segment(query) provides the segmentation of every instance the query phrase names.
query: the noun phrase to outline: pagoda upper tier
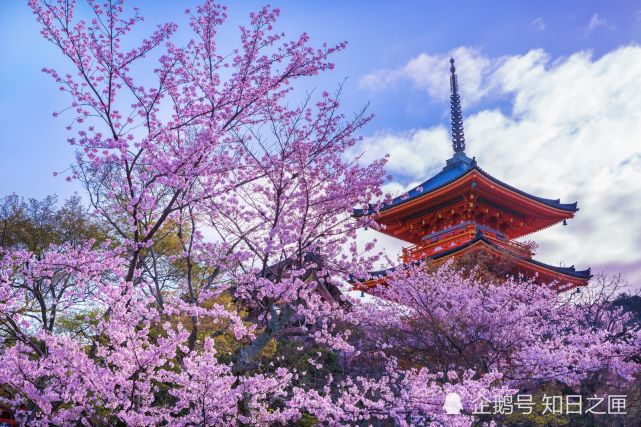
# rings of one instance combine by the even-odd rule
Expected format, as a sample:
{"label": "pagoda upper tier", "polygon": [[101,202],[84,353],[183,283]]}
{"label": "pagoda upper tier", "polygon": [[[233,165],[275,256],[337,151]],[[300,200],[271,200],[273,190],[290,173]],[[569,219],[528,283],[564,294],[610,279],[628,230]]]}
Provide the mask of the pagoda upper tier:
{"label": "pagoda upper tier", "polygon": [[[509,239],[518,238],[572,218],[578,210],[577,203],[561,203],[559,199],[548,199],[532,195],[507,184],[489,174],[479,167],[475,160],[466,156],[464,152],[456,152],[440,172],[406,193],[379,207],[376,213],[376,222],[385,226],[382,232],[396,238],[418,245],[429,235],[454,226],[464,221],[472,221],[479,225],[498,231]],[[370,206],[370,210],[357,209],[354,213],[356,217],[375,213],[375,206]]]}

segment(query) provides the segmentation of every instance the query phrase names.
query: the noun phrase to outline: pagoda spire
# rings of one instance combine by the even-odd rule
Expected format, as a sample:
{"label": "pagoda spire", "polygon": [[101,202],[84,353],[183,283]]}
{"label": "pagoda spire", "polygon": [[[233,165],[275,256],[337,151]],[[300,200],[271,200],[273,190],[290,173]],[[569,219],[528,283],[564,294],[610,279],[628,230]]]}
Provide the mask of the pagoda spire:
{"label": "pagoda spire", "polygon": [[455,66],[454,65],[454,60],[451,56],[450,61],[451,65],[450,70],[451,74],[450,79],[450,84],[451,94],[450,96],[451,104],[452,146],[455,153],[464,152],[465,148],[465,142],[462,112],[460,102],[460,96],[458,92],[458,83]]}

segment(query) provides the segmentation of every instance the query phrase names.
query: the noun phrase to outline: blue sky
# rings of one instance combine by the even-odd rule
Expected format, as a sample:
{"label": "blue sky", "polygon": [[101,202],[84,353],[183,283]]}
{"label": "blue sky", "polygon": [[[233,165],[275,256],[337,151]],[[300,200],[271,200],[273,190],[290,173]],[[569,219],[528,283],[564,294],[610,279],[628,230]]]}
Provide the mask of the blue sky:
{"label": "blue sky", "polygon": [[[498,2],[363,1],[274,1],[269,3],[282,9],[281,27],[287,34],[294,35],[306,30],[315,42],[349,40],[349,49],[336,57],[337,69],[312,83],[321,88],[333,88],[347,76],[344,101],[347,110],[355,110],[369,101],[377,118],[365,132],[373,133],[380,129],[403,130],[446,121],[444,102],[436,102],[411,85],[397,85],[392,91],[372,92],[359,88],[358,82],[363,75],[379,69],[396,67],[422,52],[447,53],[460,46],[472,46],[491,57],[524,53],[534,48],[542,48],[553,58],[566,56],[581,50],[590,50],[599,56],[621,45],[640,42],[641,37],[641,2],[582,1]],[[51,118],[51,112],[66,102],[53,83],[39,70],[44,66],[58,65],[58,58],[53,49],[42,40],[26,1],[0,1],[0,38],[5,41],[0,47],[0,141],[2,152],[0,175],[0,193],[16,192],[31,196],[39,196],[50,192],[69,193],[69,185],[50,179],[52,170],[64,168],[71,152],[64,144],[63,122]],[[158,1],[130,1],[129,5],[138,5],[146,17],[147,29],[158,23],[174,20],[185,28],[184,9],[196,3],[191,1]],[[231,27],[241,22],[249,11],[259,8],[264,2],[229,2]],[[504,108],[510,107],[499,100],[491,100]],[[597,26],[589,31],[590,22]],[[230,47],[235,39],[229,36]],[[443,85],[448,83],[445,75]]]}
{"label": "blue sky", "polygon": [[[346,112],[355,111],[368,102],[376,118],[363,133],[366,139],[359,148],[372,158],[391,152],[390,171],[396,180],[387,189],[397,192],[421,181],[440,168],[450,153],[447,139],[448,107],[447,56],[454,52],[459,65],[469,154],[477,157],[482,167],[497,177],[542,197],[560,197],[565,201],[578,200],[581,210],[569,227],[558,227],[536,234],[542,260],[623,273],[631,280],[641,284],[641,220],[641,202],[637,202],[641,179],[641,93],[641,47],[641,1],[493,1],[495,2],[369,1],[273,1],[269,3],[283,10],[277,27],[293,37],[306,30],[313,44],[349,41],[349,48],[335,57],[336,69],[308,83],[313,87],[332,90],[346,77],[343,100]],[[55,193],[66,196],[77,188],[51,173],[65,169],[72,159],[72,151],[65,143],[64,119],[53,119],[52,112],[65,106],[67,100],[41,68],[62,66],[53,48],[43,41],[25,1],[2,1],[0,7],[0,58],[0,195],[13,192],[33,198]],[[185,8],[194,8],[195,1],[128,1],[139,7],[147,19],[138,34],[144,34],[157,24],[173,20],[186,30]],[[236,29],[250,11],[260,8],[265,2],[228,2],[230,17],[228,31],[222,33],[222,46],[232,48],[236,40]],[[400,247],[400,242],[383,241],[392,252]]]}
{"label": "blue sky", "polygon": [[[399,85],[392,91],[372,92],[359,89],[358,81],[363,75],[382,68],[395,67],[422,52],[447,53],[460,46],[474,46],[489,56],[522,54],[534,48],[542,48],[553,57],[561,57],[582,50],[592,50],[597,57],[620,45],[639,42],[641,38],[641,2],[557,1],[531,2],[498,1],[494,2],[455,2],[403,1],[394,3],[383,1],[325,1],[321,2],[273,1],[272,5],[282,9],[281,27],[287,34],[294,35],[306,30],[315,42],[349,40],[349,49],[336,57],[337,70],[321,77],[313,85],[331,89],[347,76],[344,101],[347,110],[355,110],[369,101],[377,119],[365,132],[374,132],[379,129],[402,130],[444,121],[444,105],[409,85]],[[6,41],[0,47],[1,66],[0,71],[0,142],[2,148],[1,193],[14,192],[37,197],[50,192],[68,193],[69,186],[50,178],[54,168],[64,168],[71,152],[64,144],[63,123],[51,117],[51,112],[66,102],[51,80],[40,71],[41,67],[59,64],[55,51],[40,38],[37,26],[25,1],[5,1],[0,3],[0,38]],[[138,5],[146,17],[146,27],[173,20],[185,27],[184,9],[197,3],[190,1],[129,1],[129,5]],[[261,7],[266,2],[245,1],[229,3],[232,24],[240,23],[250,11]],[[587,28],[596,18],[598,26],[591,31]]]}

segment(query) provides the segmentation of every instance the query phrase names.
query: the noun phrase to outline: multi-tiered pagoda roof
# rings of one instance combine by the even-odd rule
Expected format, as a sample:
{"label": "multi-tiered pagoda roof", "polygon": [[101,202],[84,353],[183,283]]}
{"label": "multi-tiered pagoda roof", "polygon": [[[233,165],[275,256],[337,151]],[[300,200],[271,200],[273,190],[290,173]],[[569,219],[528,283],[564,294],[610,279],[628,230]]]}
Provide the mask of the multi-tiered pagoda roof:
{"label": "multi-tiered pagoda roof", "polygon": [[[371,205],[366,209],[355,209],[355,217],[372,216],[377,223],[383,226],[381,232],[412,244],[403,250],[402,260],[406,263],[429,259],[437,261],[478,250],[482,250],[496,257],[509,258],[512,262],[514,273],[536,278],[540,282],[553,282],[559,290],[585,285],[591,276],[589,270],[576,270],[572,267],[557,267],[534,260],[530,246],[513,240],[571,219],[578,210],[577,203],[561,203],[559,199],[549,199],[536,196],[514,187],[494,177],[479,167],[475,158],[469,158],[465,153],[465,142],[458,84],[453,59],[451,65],[452,143],[454,153],[441,171],[406,193],[381,205]],[[379,282],[389,269],[371,273]]]}

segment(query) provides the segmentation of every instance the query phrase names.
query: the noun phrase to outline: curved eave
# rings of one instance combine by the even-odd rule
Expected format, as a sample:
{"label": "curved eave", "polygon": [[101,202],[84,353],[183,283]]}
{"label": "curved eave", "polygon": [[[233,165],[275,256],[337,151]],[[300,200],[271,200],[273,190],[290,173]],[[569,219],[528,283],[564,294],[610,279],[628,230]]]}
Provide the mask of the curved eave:
{"label": "curved eave", "polygon": [[576,270],[574,266],[566,267],[554,266],[532,259],[525,260],[533,264],[556,272],[567,276],[574,277],[579,279],[588,280],[592,278],[591,269],[589,268],[585,270]]}
{"label": "curved eave", "polygon": [[448,256],[479,243],[485,244],[495,250],[508,255],[516,259],[521,261],[561,275],[576,279],[584,280],[588,280],[592,277],[590,268],[583,270],[576,270],[574,266],[568,267],[553,266],[530,258],[524,258],[518,257],[498,247],[492,242],[481,235],[480,235],[465,244],[447,251],[442,252],[432,257],[434,260]]}
{"label": "curved eave", "polygon": [[[558,276],[565,277],[568,281],[573,283],[582,282],[586,283],[592,276],[590,268],[583,270],[576,270],[574,266],[568,267],[553,266],[530,258],[524,258],[518,257],[498,247],[483,236],[479,235],[465,244],[423,259],[424,260],[430,259],[435,260],[441,259],[462,251],[470,247],[481,244],[485,245],[496,251],[500,252],[509,256],[520,262],[534,266],[549,272],[550,276]],[[369,272],[370,277],[372,278],[365,282],[381,280],[389,274],[395,271],[397,267]]]}
{"label": "curved eave", "polygon": [[559,199],[549,199],[535,196],[510,185],[494,177],[479,167],[473,162],[468,163],[462,162],[458,162],[460,163],[447,166],[440,172],[434,176],[408,192],[405,195],[394,198],[390,203],[383,205],[377,212],[376,205],[369,204],[368,209],[353,209],[353,217],[360,217],[370,215],[376,213],[382,213],[394,209],[423,198],[427,198],[437,192],[450,185],[454,186],[457,181],[466,177],[475,171],[495,184],[501,187],[505,190],[517,194],[537,203],[556,210],[569,213],[574,213],[578,211],[577,203],[561,203]]}
{"label": "curved eave", "polygon": [[507,189],[530,199],[538,202],[550,207],[560,210],[573,213],[578,211],[577,202],[569,203],[561,203],[559,199],[548,199],[532,195],[508,184],[494,177],[477,166],[474,169],[493,182]]}
{"label": "curved eave", "polygon": [[441,189],[463,177],[473,169],[462,167],[446,167],[445,169],[403,195],[395,198],[389,203],[384,204],[380,209],[376,210],[376,205],[370,204],[368,209],[353,209],[353,217],[360,217],[383,212],[401,206],[418,199],[431,194]]}

